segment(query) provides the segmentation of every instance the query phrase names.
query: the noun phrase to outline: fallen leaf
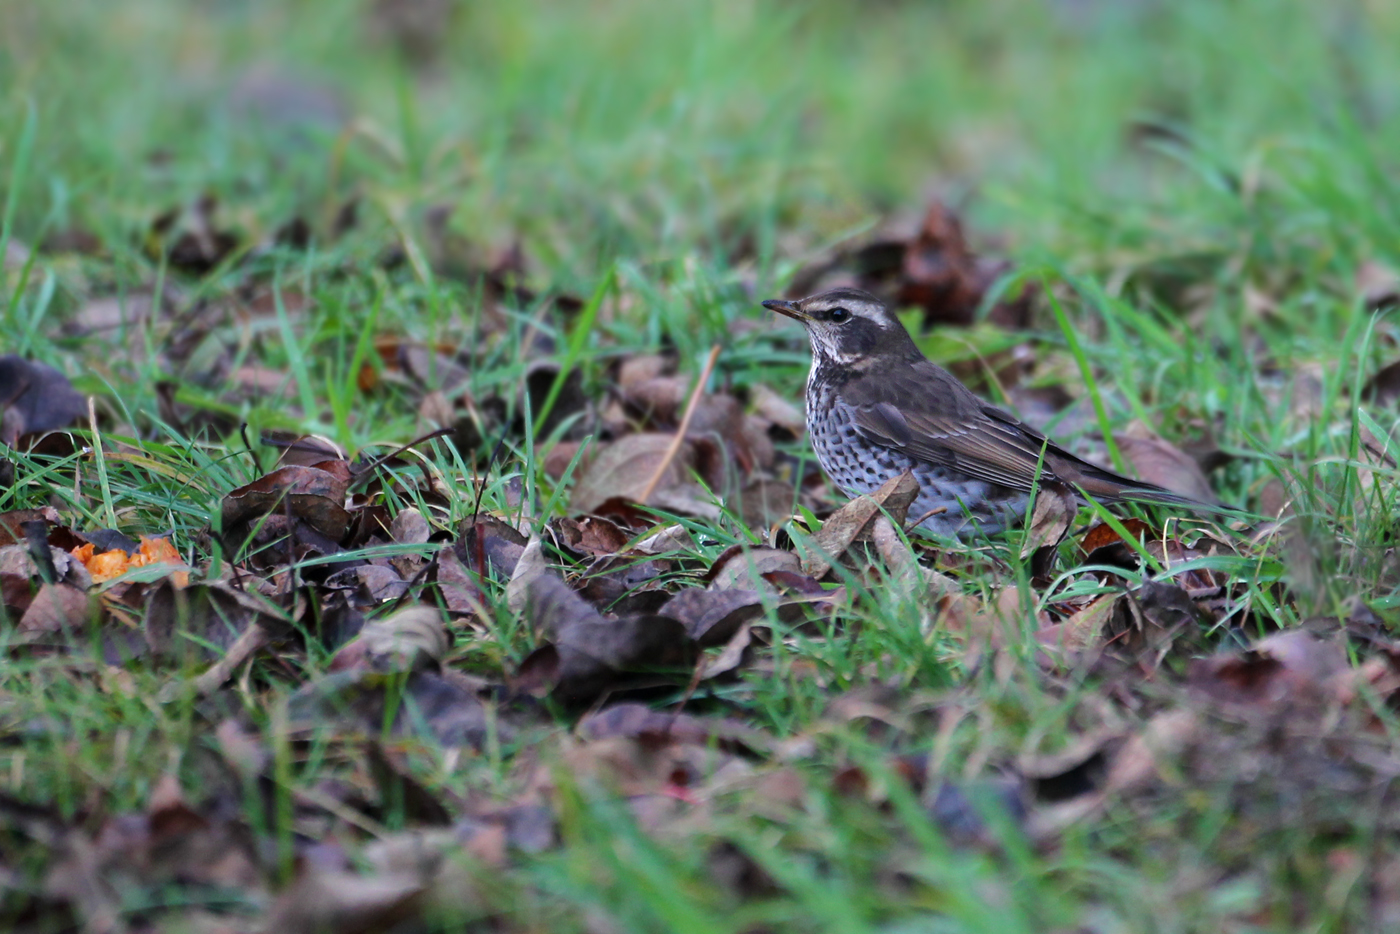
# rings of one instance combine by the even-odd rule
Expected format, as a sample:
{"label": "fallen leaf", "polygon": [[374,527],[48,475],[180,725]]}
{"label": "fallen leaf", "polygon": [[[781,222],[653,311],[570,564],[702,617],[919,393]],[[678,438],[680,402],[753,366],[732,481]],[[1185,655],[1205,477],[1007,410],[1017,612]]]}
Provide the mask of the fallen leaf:
{"label": "fallen leaf", "polygon": [[367,623],[358,635],[338,651],[328,666],[329,672],[362,669],[384,672],[407,672],[436,667],[449,648],[450,640],[438,608],[430,606],[414,606],[402,609],[381,620]]}
{"label": "fallen leaf", "polygon": [[1194,458],[1154,434],[1140,423],[1134,422],[1124,433],[1114,436],[1122,453],[1131,464],[1134,475],[1147,482],[1152,483],[1184,496],[1206,503],[1218,502],[1206,476]]}
{"label": "fallen leaf", "polygon": [[[618,499],[635,502],[664,463],[674,436],[655,433],[639,433],[625,436],[602,447],[582,472],[571,495],[570,508],[571,513],[594,513],[609,500]],[[696,447],[686,440],[673,461],[667,464],[651,500],[654,505],[665,508],[667,503],[680,502],[687,507],[705,502],[703,490],[690,479],[690,471],[695,462]]]}
{"label": "fallen leaf", "polygon": [[576,734],[590,742],[612,737],[625,737],[656,746],[668,743],[683,743],[706,745],[712,742],[728,752],[753,755],[770,748],[771,739],[758,731],[736,721],[715,717],[702,717],[654,710],[641,704],[621,703],[583,717],[576,726]]}
{"label": "fallen leaf", "polygon": [[390,524],[389,533],[393,541],[405,544],[422,544],[428,541],[432,530],[427,520],[417,508],[409,507],[401,510],[396,514]]}
{"label": "fallen leaf", "polygon": [[1354,288],[1361,297],[1368,311],[1377,311],[1394,305],[1400,302],[1400,275],[1391,267],[1376,260],[1368,259],[1358,265],[1354,278]]}
{"label": "fallen leaf", "polygon": [[[1134,570],[1142,563],[1139,553],[1124,541],[1114,527],[1107,523],[1099,523],[1088,530],[1080,541],[1080,553],[1086,564],[1106,564]],[[1153,530],[1145,521],[1131,516],[1118,520],[1125,530],[1140,542],[1151,539]]]}
{"label": "fallen leaf", "polygon": [[919,584],[932,594],[961,593],[960,585],[953,579],[935,570],[921,566],[909,545],[898,533],[887,515],[877,515],[872,526],[872,539],[878,551],[895,578],[902,581],[907,585]]}
{"label": "fallen leaf", "polygon": [[0,547],[27,541],[26,524],[32,522],[40,522],[48,526],[55,526],[61,524],[60,516],[51,505],[40,509],[13,510],[0,513]]}
{"label": "fallen leaf", "polygon": [[909,471],[887,481],[873,493],[856,497],[828,518],[817,532],[810,537],[811,548],[802,560],[802,572],[820,580],[834,563],[840,559],[855,541],[869,539],[869,530],[873,520],[884,508],[895,522],[902,523],[910,506],[919,493],[919,483]]}
{"label": "fallen leaf", "polygon": [[739,590],[713,590],[690,588],[678,593],[662,606],[658,612],[681,622],[685,627],[687,634],[703,649],[725,644],[742,625],[762,617],[765,613],[764,596],[755,591]]}
{"label": "fallen leaf", "polygon": [[327,589],[344,588],[353,591],[367,601],[364,605],[371,606],[401,598],[408,590],[409,584],[393,568],[372,564],[366,564],[344,569],[329,576],[323,584]]}
{"label": "fallen leaf", "polygon": [[388,735],[428,737],[443,747],[464,746],[480,750],[490,741],[507,742],[515,730],[500,718],[491,718],[473,690],[451,671],[417,670],[408,675],[406,682],[399,673],[382,673],[363,667],[330,673],[299,688],[287,701],[288,722],[292,730],[314,734],[321,731],[361,738],[383,736],[389,719]]}
{"label": "fallen leaf", "polygon": [[[1057,485],[1043,485],[1037,492],[1031,518],[1027,525],[1021,551],[1021,558],[1033,558],[1033,565],[1045,560],[1045,551],[1053,551],[1068,532],[1078,511],[1077,501],[1070,491]],[[1043,571],[1036,567],[1036,576],[1042,576]]]}
{"label": "fallen leaf", "polygon": [[1195,660],[1188,673],[1189,683],[1210,699],[1226,704],[1265,711],[1278,709],[1282,705],[1317,703],[1329,693],[1335,681],[1349,671],[1345,651],[1335,641],[1325,641],[1303,630],[1289,630],[1266,637],[1243,652],[1232,652]]}
{"label": "fallen leaf", "polygon": [[82,590],[67,583],[47,583],[42,585],[32,599],[19,622],[19,629],[23,632],[62,632],[74,629],[86,623],[92,617],[93,605],[89,595]]}
{"label": "fallen leaf", "polygon": [[28,361],[16,355],[0,355],[0,442],[14,448],[22,437],[67,427],[86,414],[87,407],[85,398],[73,389],[67,378],[57,370],[45,364]]}
{"label": "fallen leaf", "polygon": [[251,626],[262,624],[270,631],[284,631],[289,625],[286,614],[277,606],[258,596],[238,590],[221,581],[211,581],[180,588],[168,578],[161,581],[149,595],[144,612],[143,630],[147,644],[154,655],[179,661],[187,657],[208,659],[233,646]]}
{"label": "fallen leaf", "polygon": [[194,899],[207,898],[211,890],[237,891],[241,897],[256,901],[267,897],[259,857],[243,824],[194,807],[185,800],[173,775],[167,774],[156,783],[144,812],[110,815],[90,837],[85,830],[74,829],[56,846],[55,858],[43,882],[44,897],[67,907],[83,920],[84,930],[126,930],[116,922],[123,897],[138,897],[152,904],[190,904]]}
{"label": "fallen leaf", "polygon": [[[554,652],[555,664],[543,666],[543,684],[558,701],[569,705],[587,704],[606,692],[690,670],[695,648],[682,622],[660,615],[630,615],[615,619],[604,618],[555,575],[546,573],[537,577],[529,584],[525,617],[535,629],[552,642],[545,650]],[[540,660],[527,659],[521,666],[540,669]]]}
{"label": "fallen leaf", "polygon": [[751,405],[755,413],[771,425],[781,428],[793,439],[800,438],[805,431],[806,426],[805,415],[801,408],[794,404],[785,397],[763,384],[756,384],[750,388]]}
{"label": "fallen leaf", "polygon": [[232,550],[240,550],[264,519],[286,513],[318,535],[338,544],[350,526],[350,515],[345,506],[347,490],[351,478],[347,463],[338,461],[323,461],[315,467],[291,465],[281,467],[250,484],[232,491],[224,497],[221,508],[224,537]]}
{"label": "fallen leaf", "polygon": [[727,549],[719,555],[705,576],[710,589],[723,590],[766,589],[775,592],[777,588],[767,582],[768,575],[785,572],[796,574],[801,573],[801,560],[792,552],[770,547],[748,547],[736,545]]}
{"label": "fallen leaf", "polygon": [[513,574],[527,544],[527,536],[510,524],[498,517],[487,514],[479,514],[462,521],[457,530],[456,553],[464,567],[479,574],[508,579]]}
{"label": "fallen leaf", "polygon": [[269,910],[264,929],[269,932],[315,931],[321,934],[375,934],[388,931],[418,914],[418,904],[427,888],[428,880],[418,873],[368,876],[341,870],[324,870],[308,864],[294,882],[278,897]]}
{"label": "fallen leaf", "polygon": [[566,518],[559,521],[558,526],[563,544],[571,550],[588,555],[615,555],[623,552],[633,536],[630,531],[608,519],[595,516],[584,516],[577,519]]}
{"label": "fallen leaf", "polygon": [[142,326],[151,316],[154,309],[153,296],[149,293],[127,293],[93,298],[80,307],[74,315],[65,322],[64,331],[80,337],[98,337],[114,341],[130,329]]}
{"label": "fallen leaf", "polygon": [[1081,609],[1063,623],[1037,633],[1037,638],[1045,645],[1058,647],[1076,654],[1086,653],[1102,649],[1110,635],[1110,622],[1120,610],[1119,604],[1124,598],[1124,594],[1104,594]]}
{"label": "fallen leaf", "polygon": [[537,537],[533,537],[526,545],[515,567],[506,589],[506,604],[512,613],[523,613],[530,598],[530,589],[540,577],[548,572],[548,564],[544,556],[542,541]]}
{"label": "fallen leaf", "polygon": [[672,554],[677,552],[689,555],[696,554],[699,550],[689,531],[683,525],[673,525],[662,529],[638,541],[633,549],[642,554],[655,556]]}

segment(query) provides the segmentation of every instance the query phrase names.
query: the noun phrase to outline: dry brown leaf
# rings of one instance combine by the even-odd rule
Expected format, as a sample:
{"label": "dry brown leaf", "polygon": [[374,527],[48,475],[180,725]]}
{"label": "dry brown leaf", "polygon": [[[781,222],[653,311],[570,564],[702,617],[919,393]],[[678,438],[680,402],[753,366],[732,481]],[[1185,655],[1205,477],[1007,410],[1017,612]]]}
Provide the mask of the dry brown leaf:
{"label": "dry brown leaf", "polygon": [[449,648],[450,640],[438,608],[430,606],[406,607],[383,619],[367,624],[358,636],[339,650],[327,667],[331,672],[362,668],[384,672],[407,672],[436,667]]}
{"label": "dry brown leaf", "polygon": [[329,589],[345,588],[367,596],[370,604],[377,604],[398,599],[408,590],[408,583],[392,568],[375,564],[366,564],[344,569],[333,574],[326,579],[324,586]]}
{"label": "dry brown leaf", "polygon": [[753,623],[745,622],[737,629],[717,654],[706,656],[703,661],[703,668],[699,676],[700,681],[707,681],[737,669],[744,663],[750,648],[753,644]]}
{"label": "dry brown leaf", "polygon": [[427,542],[431,534],[432,530],[428,521],[417,508],[409,507],[399,511],[390,523],[389,532],[393,541],[403,544],[422,544]]}
{"label": "dry brown leaf", "polygon": [[667,375],[638,380],[620,385],[622,402],[629,412],[645,424],[665,424],[674,422],[690,391],[690,377]]}
{"label": "dry brown leaf", "polygon": [[637,354],[626,358],[618,365],[617,384],[622,389],[627,390],[638,384],[671,374],[675,371],[676,361],[674,357],[657,354]]}
{"label": "dry brown leaf", "polygon": [[634,547],[635,552],[647,555],[656,556],[679,552],[692,555],[698,551],[698,547],[688,530],[683,525],[673,525],[662,529],[638,541]]}
{"label": "dry brown leaf", "polygon": [[728,718],[693,716],[689,714],[657,711],[638,703],[621,703],[583,717],[576,726],[576,734],[586,741],[596,741],[612,737],[624,737],[652,744],[677,743],[708,745],[713,742],[726,751],[751,754],[768,749],[772,743],[771,738],[744,724]]}
{"label": "dry brown leaf", "polygon": [[1065,488],[1042,486],[1036,496],[1031,518],[1028,524],[1021,550],[1022,559],[1028,558],[1042,549],[1053,549],[1066,535],[1078,511],[1078,505],[1074,496]]}
{"label": "dry brown leaf", "polygon": [[715,590],[691,588],[681,591],[665,603],[658,612],[677,620],[685,626],[688,635],[702,648],[709,648],[726,643],[741,626],[763,616],[765,611],[763,596],[758,591],[742,590]]}
{"label": "dry brown leaf", "polygon": [[[571,779],[600,784],[626,796],[663,794],[685,801],[692,794],[691,790],[708,783],[728,781],[751,774],[753,768],[744,758],[723,748],[724,744],[689,741],[689,732],[701,737],[707,732],[702,726],[670,736],[659,732],[639,735],[607,735],[592,741],[571,743],[565,747],[564,764]],[[552,771],[541,783],[553,784]],[[745,731],[744,735],[757,738],[757,734]]]}
{"label": "dry brown leaf", "polygon": [[747,548],[742,546],[732,546],[717,558],[708,573],[710,589],[718,590],[751,589],[778,590],[767,581],[767,576],[776,573],[801,573],[801,562],[792,552],[768,547]]}
{"label": "dry brown leaf", "polygon": [[476,693],[479,686],[449,669],[441,672],[425,669],[410,673],[406,680],[363,668],[334,672],[303,685],[288,699],[286,708],[290,729],[296,732],[349,734],[354,739],[385,736],[387,720],[391,720],[387,735],[429,738],[444,747],[466,746],[481,750],[489,738],[503,741],[515,731],[504,720],[490,717]]}
{"label": "dry brown leaf", "polygon": [[450,613],[461,616],[485,615],[485,598],[473,579],[473,575],[468,570],[454,549],[445,548],[437,553],[436,571],[432,581],[444,606]]}
{"label": "dry brown leaf", "polygon": [[1114,437],[1120,449],[1131,465],[1133,474],[1139,478],[1185,496],[1207,503],[1218,502],[1206,476],[1195,459],[1170,443],[1157,436],[1139,422],[1135,422],[1122,434]]}
{"label": "dry brown leaf", "polygon": [[691,667],[696,647],[681,622],[665,616],[642,614],[606,619],[554,574],[545,572],[533,578],[527,586],[525,615],[529,623],[542,637],[551,640],[522,661],[515,680],[517,690],[540,692],[547,690],[559,702],[570,705],[588,704],[603,694],[644,682],[664,683],[667,678]]}
{"label": "dry brown leaf", "polygon": [[1369,310],[1384,308],[1400,302],[1400,275],[1391,267],[1376,260],[1368,259],[1359,264],[1355,273],[1354,286]]}
{"label": "dry brown leaf", "polygon": [[315,467],[290,465],[281,467],[259,479],[226,495],[222,503],[222,526],[226,541],[234,548],[241,547],[265,519],[288,514],[307,525],[310,530],[336,543],[343,538],[350,524],[350,515],[345,506],[347,489],[351,478],[346,461],[321,461]]}
{"label": "dry brown leaf", "polygon": [[144,813],[115,814],[100,824],[90,838],[86,830],[72,829],[56,848],[55,859],[43,883],[45,896],[70,907],[87,931],[124,931],[132,929],[118,923],[123,898],[135,891],[162,892],[180,899],[210,889],[236,890],[254,901],[266,897],[259,858],[241,824],[193,808],[185,801],[176,779],[168,773],[157,782]]}
{"label": "dry brown leaf", "polygon": [[755,476],[744,486],[739,495],[738,513],[747,526],[756,530],[762,530],[791,515],[797,498],[796,490],[791,483]]}
{"label": "dry brown leaf", "polygon": [[1270,635],[1243,652],[1220,654],[1210,658],[1197,659],[1190,668],[1189,678],[1191,685],[1212,700],[1241,708],[1253,708],[1265,712],[1278,709],[1282,705],[1316,703],[1331,695],[1337,682],[1345,678],[1348,671],[1346,652],[1337,642],[1320,639],[1305,630],[1290,630]]}
{"label": "dry brown leaf", "polygon": [[1055,645],[1073,653],[1083,653],[1100,649],[1104,646],[1109,632],[1109,623],[1118,609],[1118,602],[1124,599],[1124,594],[1105,594],[1077,612],[1063,623],[1055,627]]}
{"label": "dry brown leaf", "polygon": [[557,526],[561,543],[573,551],[592,556],[607,556],[623,553],[633,536],[632,532],[612,520],[596,516],[583,516],[577,519],[565,518],[559,521]]}
{"label": "dry brown leaf", "polygon": [[1105,748],[1106,754],[1098,769],[1101,775],[1088,793],[1077,795],[1052,806],[1039,810],[1032,819],[1030,832],[1033,837],[1047,842],[1058,838],[1065,828],[1102,812],[1106,805],[1119,796],[1148,787],[1162,775],[1168,763],[1180,758],[1200,735],[1203,724],[1198,714],[1190,710],[1168,710],[1154,716],[1138,732],[1122,741],[1110,734],[1111,745]]}
{"label": "dry brown leaf", "polygon": [[961,587],[955,580],[933,569],[922,567],[907,542],[900,537],[888,516],[882,514],[876,517],[872,526],[872,538],[878,551],[896,577],[910,584],[921,583],[931,595],[937,596],[960,593]]}
{"label": "dry brown leaf", "polygon": [[[573,513],[593,513],[611,499],[634,500],[643,492],[657,470],[664,462],[673,441],[672,435],[656,433],[640,433],[626,436],[601,448],[581,474],[571,496],[570,509]],[[690,442],[684,442],[678,455],[666,468],[650,502],[664,509],[678,502],[686,507],[705,502],[703,490],[688,478],[695,451]]]}
{"label": "dry brown leaf", "polygon": [[506,598],[507,606],[512,613],[522,613],[526,608],[529,598],[530,588],[540,576],[548,572],[548,564],[545,559],[541,540],[537,537],[532,537],[527,544],[518,561],[506,589]]}
{"label": "dry brown leaf", "polygon": [[1169,710],[1156,715],[1122,747],[1112,761],[1104,787],[1105,794],[1120,794],[1144,786],[1159,774],[1164,761],[1179,756],[1197,735],[1202,725],[1199,715],[1192,710]]}
{"label": "dry brown leaf", "polygon": [[92,601],[86,592],[72,585],[64,583],[43,584],[35,595],[20,620],[19,629],[23,632],[60,632],[74,629],[86,623],[94,610]]}
{"label": "dry brown leaf", "polygon": [[13,448],[23,436],[64,428],[81,418],[87,411],[86,400],[72,386],[67,378],[57,370],[45,364],[29,361],[15,355],[0,356],[0,441]]}
{"label": "dry brown leaf", "polygon": [[133,292],[127,294],[96,297],[87,301],[64,325],[65,332],[82,337],[99,335],[108,340],[118,340],[120,335],[128,329],[139,327],[150,317],[154,304],[150,293]]}
{"label": "dry brown leaf", "polygon": [[[224,655],[193,681],[193,691],[196,696],[204,697],[214,693],[232,678],[237,669],[250,660],[273,641],[270,631],[258,622],[250,624]],[[183,689],[178,681],[171,681],[163,687],[159,696],[161,702],[168,702],[183,694]]]}
{"label": "dry brown leaf", "polygon": [[[1080,553],[1087,564],[1109,564],[1129,568],[1136,568],[1140,562],[1139,554],[1121,538],[1117,530],[1107,523],[1101,523],[1089,529],[1080,541]],[[1132,537],[1141,542],[1151,538],[1153,530],[1145,521],[1131,516],[1119,520],[1122,526]]]}
{"label": "dry brown leaf", "polygon": [[152,652],[159,656],[181,658],[187,654],[206,659],[215,653],[210,650],[227,649],[240,639],[251,625],[263,624],[270,630],[279,630],[286,627],[288,617],[279,607],[256,595],[239,590],[221,581],[212,581],[179,588],[167,577],[148,596],[143,621],[143,630],[146,641]]}
{"label": "dry brown leaf", "polygon": [[883,506],[894,521],[902,523],[909,507],[918,494],[920,487],[911,472],[907,471],[887,481],[875,492],[857,497],[831,515],[810,539],[811,549],[802,561],[802,571],[814,578],[821,579],[854,542],[868,538],[871,524]]}
{"label": "dry brown leaf", "polygon": [[767,422],[784,430],[796,438],[801,436],[805,430],[805,415],[801,409],[786,398],[765,385],[757,384],[750,388],[751,403],[755,414]]}
{"label": "dry brown leaf", "polygon": [[31,522],[41,522],[48,526],[61,526],[61,518],[56,510],[51,505],[36,509],[13,510],[0,513],[0,547],[26,542],[25,524]]}
{"label": "dry brown leaf", "polygon": [[427,879],[415,873],[367,876],[340,870],[324,869],[308,863],[293,884],[276,899],[268,913],[265,930],[269,932],[319,932],[323,934],[375,934],[392,930],[395,926],[417,914],[417,906],[427,888]]}

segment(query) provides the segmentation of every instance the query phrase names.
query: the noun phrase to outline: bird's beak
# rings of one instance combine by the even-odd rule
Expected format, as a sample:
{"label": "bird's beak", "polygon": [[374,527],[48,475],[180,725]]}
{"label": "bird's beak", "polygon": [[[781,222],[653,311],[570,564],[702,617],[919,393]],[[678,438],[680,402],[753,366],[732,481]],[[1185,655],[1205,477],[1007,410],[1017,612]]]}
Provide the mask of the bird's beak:
{"label": "bird's beak", "polygon": [[794,302],[783,300],[766,300],[761,303],[763,307],[767,309],[802,322],[809,320],[809,316],[800,310]]}

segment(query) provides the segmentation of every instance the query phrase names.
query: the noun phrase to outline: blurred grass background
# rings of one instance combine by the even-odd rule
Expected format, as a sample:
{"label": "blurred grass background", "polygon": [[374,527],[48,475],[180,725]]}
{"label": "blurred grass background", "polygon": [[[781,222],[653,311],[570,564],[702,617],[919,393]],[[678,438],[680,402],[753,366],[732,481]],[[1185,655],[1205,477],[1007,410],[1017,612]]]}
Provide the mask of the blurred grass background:
{"label": "blurred grass background", "polygon": [[1145,251],[1226,250],[1262,262],[1241,239],[1269,224],[1268,249],[1304,252],[1310,268],[1396,250],[1398,199],[1393,174],[1400,100],[1400,8],[1386,2],[1000,0],[917,3],[753,2],[452,3],[448,0],[218,2],[66,0],[55,4],[8,3],[0,13],[0,162],[11,163],[28,106],[38,115],[34,168],[14,198],[20,236],[81,221],[115,243],[131,243],[156,205],[181,203],[210,190],[255,222],[272,225],[361,186],[381,212],[407,217],[446,200],[458,206],[451,222],[479,241],[498,244],[519,236],[545,279],[579,286],[616,255],[652,263],[698,253],[721,260],[753,253],[766,273],[785,234],[817,247],[891,209],[916,208],[929,192],[972,205],[979,223],[1013,233],[1017,249],[1112,265]]}

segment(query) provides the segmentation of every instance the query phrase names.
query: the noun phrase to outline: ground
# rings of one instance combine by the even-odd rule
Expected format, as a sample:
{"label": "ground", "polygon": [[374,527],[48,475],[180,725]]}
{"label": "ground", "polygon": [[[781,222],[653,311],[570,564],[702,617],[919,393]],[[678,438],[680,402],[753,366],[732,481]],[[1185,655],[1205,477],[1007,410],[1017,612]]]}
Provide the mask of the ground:
{"label": "ground", "polygon": [[[1390,788],[1400,771],[1400,570],[1394,552],[1400,289],[1400,8],[1379,2],[1013,0],[474,4],[441,0],[74,1],[0,8],[0,633],[0,917],[12,931],[786,931],[1111,932],[1382,931],[1400,928],[1400,848]],[[1226,508],[1222,511],[1072,509],[1044,494],[1024,530],[954,542],[907,533],[907,483],[848,503],[822,479],[802,430],[805,337],[758,301],[858,283],[896,304],[930,357],[1082,455]]]}

